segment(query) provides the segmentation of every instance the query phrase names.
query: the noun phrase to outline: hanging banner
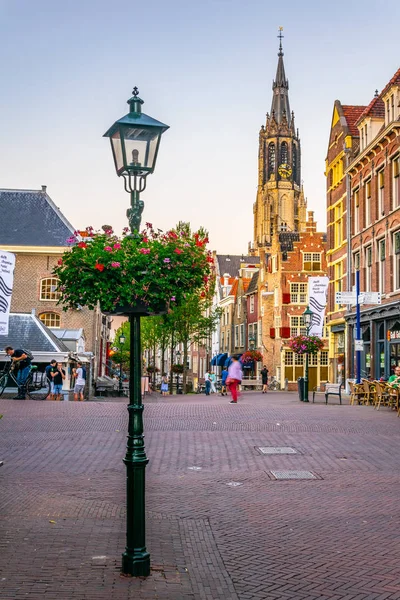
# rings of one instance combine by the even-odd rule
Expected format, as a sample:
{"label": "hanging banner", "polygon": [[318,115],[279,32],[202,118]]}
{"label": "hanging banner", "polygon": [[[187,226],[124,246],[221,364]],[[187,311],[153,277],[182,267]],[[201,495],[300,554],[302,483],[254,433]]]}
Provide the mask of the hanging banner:
{"label": "hanging banner", "polygon": [[325,316],[325,311],[327,303],[327,298],[329,278],[325,276],[323,277],[308,277],[309,293],[309,307],[313,314],[311,321],[311,325],[309,335],[314,335],[322,338],[324,320]]}
{"label": "hanging banner", "polygon": [[15,254],[0,250],[0,335],[8,335],[9,323],[9,317],[13,285],[15,262]]}

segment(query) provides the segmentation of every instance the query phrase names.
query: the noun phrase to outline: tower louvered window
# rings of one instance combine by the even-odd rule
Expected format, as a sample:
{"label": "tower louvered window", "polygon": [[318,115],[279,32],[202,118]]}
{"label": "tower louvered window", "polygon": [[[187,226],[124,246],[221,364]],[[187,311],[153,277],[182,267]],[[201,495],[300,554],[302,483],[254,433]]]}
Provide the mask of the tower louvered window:
{"label": "tower louvered window", "polygon": [[293,143],[292,150],[292,167],[293,179],[296,183],[297,181],[297,149],[295,145]]}
{"label": "tower louvered window", "polygon": [[271,142],[268,147],[268,180],[272,174],[276,173],[275,172],[276,160],[275,143]]}
{"label": "tower louvered window", "polygon": [[287,164],[288,162],[288,145],[286,141],[282,142],[281,146],[280,163],[283,164]]}

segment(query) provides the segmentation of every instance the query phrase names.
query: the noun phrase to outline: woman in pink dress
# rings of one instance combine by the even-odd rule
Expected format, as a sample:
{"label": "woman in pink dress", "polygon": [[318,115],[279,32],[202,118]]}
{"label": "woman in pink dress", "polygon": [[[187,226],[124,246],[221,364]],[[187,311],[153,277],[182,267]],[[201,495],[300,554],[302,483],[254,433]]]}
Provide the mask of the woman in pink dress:
{"label": "woman in pink dress", "polygon": [[241,365],[239,361],[237,356],[231,356],[232,361],[228,369],[228,376],[227,381],[232,397],[231,403],[237,403],[238,397],[238,387],[242,380],[243,375]]}

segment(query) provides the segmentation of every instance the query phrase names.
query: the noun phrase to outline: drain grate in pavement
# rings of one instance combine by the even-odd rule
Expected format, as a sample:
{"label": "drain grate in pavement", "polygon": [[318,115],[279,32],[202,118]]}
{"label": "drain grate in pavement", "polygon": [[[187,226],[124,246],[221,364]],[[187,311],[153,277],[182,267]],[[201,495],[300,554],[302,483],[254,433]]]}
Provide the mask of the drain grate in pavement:
{"label": "drain grate in pavement", "polygon": [[280,454],[278,455],[286,454],[297,454],[297,450],[291,447],[256,447],[257,450],[263,454],[268,455]]}
{"label": "drain grate in pavement", "polygon": [[290,470],[275,470],[270,472],[275,479],[282,480],[302,480],[319,479],[316,475],[310,471],[302,470],[294,471]]}

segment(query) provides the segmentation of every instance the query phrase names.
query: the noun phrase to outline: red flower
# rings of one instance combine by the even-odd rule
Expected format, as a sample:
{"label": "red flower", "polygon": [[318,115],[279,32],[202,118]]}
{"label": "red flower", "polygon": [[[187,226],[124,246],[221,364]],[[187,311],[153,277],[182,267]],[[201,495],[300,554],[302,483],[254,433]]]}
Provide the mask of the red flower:
{"label": "red flower", "polygon": [[99,270],[101,273],[104,269],[106,267],[102,264],[98,263],[95,265],[95,269]]}
{"label": "red flower", "polygon": [[76,245],[80,248],[87,248],[87,244],[84,242],[80,242]]}
{"label": "red flower", "polygon": [[176,248],[174,252],[178,254],[181,254],[183,251],[181,249],[177,248]]}
{"label": "red flower", "polygon": [[57,263],[58,265],[62,265],[63,264],[63,260],[60,258]]}

